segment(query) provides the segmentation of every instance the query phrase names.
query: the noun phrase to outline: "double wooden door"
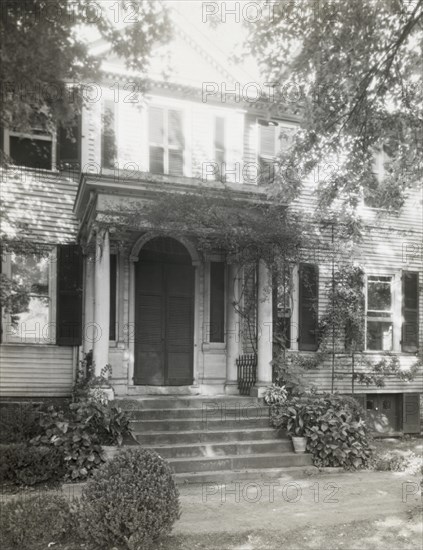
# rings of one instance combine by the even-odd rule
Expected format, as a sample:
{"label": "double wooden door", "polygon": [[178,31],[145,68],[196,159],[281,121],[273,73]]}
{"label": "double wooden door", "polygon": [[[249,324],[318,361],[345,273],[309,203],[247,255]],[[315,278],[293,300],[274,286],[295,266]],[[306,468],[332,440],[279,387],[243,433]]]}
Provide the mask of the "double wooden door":
{"label": "double wooden door", "polygon": [[189,263],[175,263],[163,261],[138,261],[136,269],[135,324],[135,355],[134,384],[139,385],[188,385],[193,383],[194,269]]}

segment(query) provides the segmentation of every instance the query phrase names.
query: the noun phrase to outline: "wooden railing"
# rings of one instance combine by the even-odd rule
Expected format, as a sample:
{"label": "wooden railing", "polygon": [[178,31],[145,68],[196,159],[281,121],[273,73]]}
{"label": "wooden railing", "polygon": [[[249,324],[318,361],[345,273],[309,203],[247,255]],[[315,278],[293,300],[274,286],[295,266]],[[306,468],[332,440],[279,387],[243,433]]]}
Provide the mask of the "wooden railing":
{"label": "wooden railing", "polygon": [[249,395],[251,387],[255,385],[257,378],[257,354],[245,354],[240,356],[236,359],[238,382],[238,388],[241,395]]}

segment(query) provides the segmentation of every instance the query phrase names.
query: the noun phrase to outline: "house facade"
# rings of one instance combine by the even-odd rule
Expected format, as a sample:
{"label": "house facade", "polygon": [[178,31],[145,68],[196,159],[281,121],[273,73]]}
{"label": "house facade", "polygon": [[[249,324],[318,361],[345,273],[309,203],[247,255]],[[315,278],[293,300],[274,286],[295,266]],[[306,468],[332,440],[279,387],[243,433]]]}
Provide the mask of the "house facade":
{"label": "house facade", "polygon": [[[114,224],[109,214],[129,208],[133,211],[169,194],[200,193],[205,189],[216,197],[227,187],[242,206],[266,201],[266,189],[261,176],[299,123],[300,112],[295,104],[269,107],[266,101],[253,101],[238,92],[238,79],[181,29],[176,29],[174,51],[178,52],[171,81],[153,77],[149,90],[143,97],[134,92],[134,85],[118,59],[105,57],[103,82],[88,85],[75,143],[60,133],[22,136],[3,129],[3,152],[14,161],[2,170],[2,200],[13,232],[19,226],[19,238],[37,244],[44,252],[21,251],[3,256],[2,272],[31,287],[30,299],[19,312],[3,313],[0,352],[0,396],[7,399],[70,395],[82,354],[92,351],[97,374],[106,364],[112,365],[112,383],[117,396],[141,396],[149,394],[238,395],[242,360],[257,367],[250,393],[261,396],[264,388],[272,383],[272,363],[276,327],[281,321],[290,338],[286,353],[311,358],[317,353],[317,324],[331,300],[326,290],[333,270],[330,232],[322,249],[310,251],[292,271],[292,293],[288,307],[279,307],[277,293],[268,291],[271,275],[264,261],[259,261],[250,286],[254,301],[254,335],[247,334],[245,322],[233,304],[242,301],[246,277],[241,265],[220,250],[205,254],[199,249],[195,234],[183,236],[159,233],[156,228]],[[387,355],[396,358],[401,373],[411,369],[422,346],[423,306],[422,190],[416,188],[397,217],[363,204],[364,236],[354,258],[365,270],[365,351],[359,356],[376,363]],[[335,391],[360,397],[382,432],[420,432],[420,400],[423,388],[423,371],[420,365],[412,377],[387,375],[384,387],[354,383],[350,357],[341,348],[303,376],[321,391]],[[316,179],[311,177],[293,207],[307,215],[313,208]],[[354,367],[358,373],[369,368],[359,359]],[[199,67],[196,82],[192,82],[192,66]],[[98,50],[104,53],[106,46],[98,43]]]}

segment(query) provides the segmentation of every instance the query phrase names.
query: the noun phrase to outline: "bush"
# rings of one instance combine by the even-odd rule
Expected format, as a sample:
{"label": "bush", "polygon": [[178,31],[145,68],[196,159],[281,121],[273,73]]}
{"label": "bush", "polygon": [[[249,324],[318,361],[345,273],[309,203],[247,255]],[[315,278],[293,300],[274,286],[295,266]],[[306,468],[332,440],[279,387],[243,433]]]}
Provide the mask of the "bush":
{"label": "bush", "polygon": [[354,399],[337,395],[325,394],[320,396],[312,395],[292,398],[283,405],[274,405],[271,410],[271,422],[274,427],[286,429],[288,434],[305,436],[307,440],[307,451],[313,455],[313,463],[318,467],[333,466],[340,466],[347,469],[354,468],[362,468],[368,466],[372,453],[369,431],[364,420],[365,416],[360,406]]}
{"label": "bush", "polygon": [[9,404],[4,403],[0,409],[0,443],[23,443],[28,441],[40,433],[39,417],[40,413],[36,406],[33,403]]}
{"label": "bush", "polygon": [[9,550],[15,549],[22,550],[44,550],[51,543],[58,543],[73,533],[74,526],[71,505],[68,500],[62,496],[56,495],[39,494],[35,496],[15,499],[0,505],[1,514],[0,547]]}
{"label": "bush", "polygon": [[31,486],[42,483],[47,483],[58,482],[63,478],[65,471],[64,455],[61,449],[47,446],[34,447],[23,444],[13,444],[9,445],[0,445],[0,483],[5,484],[22,485]]}
{"label": "bush", "polygon": [[41,425],[44,432],[30,441],[34,445],[49,445],[62,449],[65,458],[66,470],[66,478],[73,481],[85,480],[90,474],[104,462],[101,445],[121,445],[125,436],[130,435],[129,419],[125,412],[115,406],[94,401],[90,399],[83,399],[75,403],[72,403],[66,413],[56,410],[52,407],[41,416]]}
{"label": "bush", "polygon": [[286,390],[285,386],[279,386],[273,383],[272,386],[267,388],[264,396],[264,402],[268,405],[278,404],[282,404],[286,401],[288,394],[287,390]]}
{"label": "bush", "polygon": [[155,452],[137,448],[130,448],[122,452],[95,472],[83,491],[80,503],[79,523],[81,530],[95,547],[104,548],[115,545],[133,550],[149,548],[150,544],[161,536],[169,533],[174,523],[180,517],[179,494],[168,463]]}

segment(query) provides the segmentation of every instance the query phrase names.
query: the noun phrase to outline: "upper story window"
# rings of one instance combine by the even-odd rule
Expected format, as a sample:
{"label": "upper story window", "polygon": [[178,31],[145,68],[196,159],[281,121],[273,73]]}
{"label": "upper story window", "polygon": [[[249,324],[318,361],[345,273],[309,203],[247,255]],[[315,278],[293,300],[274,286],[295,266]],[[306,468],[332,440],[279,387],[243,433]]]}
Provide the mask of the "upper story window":
{"label": "upper story window", "polygon": [[163,107],[155,107],[151,106],[149,109],[149,147],[150,173],[158,174],[183,175],[184,169],[184,151],[185,143],[183,131],[183,122],[182,111]]}
{"label": "upper story window", "polygon": [[102,168],[114,169],[116,154],[116,146],[115,123],[115,102],[112,100],[105,100],[103,104],[102,119],[101,148],[101,164]]}
{"label": "upper story window", "polygon": [[271,183],[274,179],[277,168],[276,160],[279,154],[292,146],[295,130],[295,126],[286,123],[266,120],[262,119],[258,121],[258,131],[259,135],[258,152],[259,183],[263,184],[267,183]]}
{"label": "upper story window", "polygon": [[373,276],[369,275],[367,279],[367,304],[366,319],[367,323],[366,334],[366,347],[368,350],[389,351],[393,349],[393,276]]}
{"label": "upper story window", "polygon": [[216,179],[222,179],[224,175],[224,164],[226,161],[225,133],[225,119],[220,116],[216,116],[214,120],[214,156],[217,167]]}
{"label": "upper story window", "polygon": [[4,140],[4,153],[11,158],[15,165],[41,169],[52,170],[53,166],[53,150],[54,136],[40,128],[33,128],[30,133],[22,133],[11,131],[5,131]]}

